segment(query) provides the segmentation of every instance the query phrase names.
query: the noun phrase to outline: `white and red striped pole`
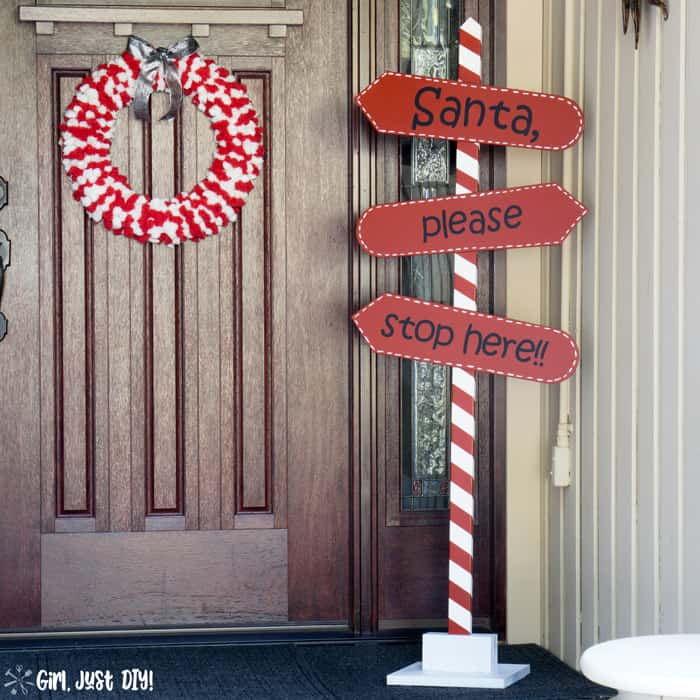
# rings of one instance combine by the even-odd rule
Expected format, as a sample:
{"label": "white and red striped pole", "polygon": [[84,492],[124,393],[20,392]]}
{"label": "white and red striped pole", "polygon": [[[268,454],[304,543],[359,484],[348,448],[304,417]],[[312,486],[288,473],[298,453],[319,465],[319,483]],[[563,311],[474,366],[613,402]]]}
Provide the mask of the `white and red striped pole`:
{"label": "white and red striped pole", "polygon": [[[450,506],[448,632],[452,634],[472,634],[472,627],[474,490],[476,425],[475,416],[476,383],[474,373],[457,368],[452,369]],[[475,19],[469,18],[459,29],[459,80],[468,83],[481,83],[481,51],[482,27]],[[472,253],[455,254],[454,265],[453,302],[455,307],[473,310],[477,309],[477,253]],[[456,194],[476,193],[479,188],[479,144],[459,141],[457,149],[456,176]]]}

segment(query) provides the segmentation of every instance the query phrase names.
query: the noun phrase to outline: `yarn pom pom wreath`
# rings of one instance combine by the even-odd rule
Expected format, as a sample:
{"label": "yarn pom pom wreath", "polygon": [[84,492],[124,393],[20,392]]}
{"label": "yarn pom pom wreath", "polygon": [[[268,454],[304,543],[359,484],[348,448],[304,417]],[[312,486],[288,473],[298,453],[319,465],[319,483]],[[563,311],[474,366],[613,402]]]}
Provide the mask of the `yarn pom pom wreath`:
{"label": "yarn pom pom wreath", "polygon": [[[216,141],[216,152],[206,176],[190,191],[177,194],[170,199],[159,199],[135,192],[126,178],[111,161],[110,150],[117,113],[133,101],[141,66],[140,60],[127,51],[118,59],[98,67],[79,85],[60,126],[63,166],[72,183],[73,196],[87,211],[92,220],[99,222],[114,233],[143,242],[175,245],[185,240],[198,240],[217,234],[221,228],[235,220],[261,170],[263,157],[262,130],[245,88],[224,68],[195,52],[178,60],[176,66],[184,93],[210,119]],[[165,80],[159,70],[153,82],[153,91],[167,91]]]}

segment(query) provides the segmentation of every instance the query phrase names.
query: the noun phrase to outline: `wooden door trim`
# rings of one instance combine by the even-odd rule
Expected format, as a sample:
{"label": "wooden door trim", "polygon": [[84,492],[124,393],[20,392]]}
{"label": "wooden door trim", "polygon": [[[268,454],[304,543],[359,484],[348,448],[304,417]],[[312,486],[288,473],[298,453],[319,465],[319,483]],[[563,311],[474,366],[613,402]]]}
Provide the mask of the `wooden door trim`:
{"label": "wooden door trim", "polygon": [[34,23],[36,34],[43,35],[54,35],[55,23],[89,23],[112,24],[114,35],[125,36],[133,33],[133,24],[191,25],[194,36],[209,36],[211,25],[266,25],[270,37],[284,38],[287,34],[287,26],[300,26],[304,23],[303,11],[278,8],[240,9],[202,7],[197,9],[187,8],[111,7],[87,7],[83,5],[37,5],[25,5],[19,7],[19,21]]}
{"label": "wooden door trim", "polygon": [[9,184],[9,204],[1,211],[0,224],[12,241],[12,265],[7,271],[2,309],[8,319],[8,333],[0,345],[0,365],[2,373],[2,397],[0,401],[0,562],[0,628],[31,627],[39,624],[40,578],[40,410],[39,319],[38,220],[39,204],[37,188],[37,132],[27,120],[37,109],[35,45],[31,28],[16,27],[17,0],[0,3],[0,95],[7,108],[0,123],[0,173]]}
{"label": "wooden door trim", "polygon": [[293,635],[318,632],[329,633],[333,632],[337,633],[350,632],[350,625],[343,623],[328,623],[306,624],[292,623],[294,624],[205,627],[133,628],[129,629],[119,628],[107,628],[96,630],[44,631],[22,632],[0,632],[0,641],[10,640],[71,639],[83,639],[113,637],[166,637],[183,635],[187,636],[241,634],[251,635],[255,634],[286,633]]}
{"label": "wooden door trim", "polygon": [[[379,610],[379,531],[384,525],[408,526],[446,522],[445,514],[427,515],[388,512],[382,500],[385,490],[384,478],[395,486],[395,474],[386,468],[400,469],[400,450],[398,438],[399,410],[393,390],[398,384],[399,362],[372,353],[355,332],[349,337],[351,364],[351,403],[353,550],[352,620],[356,634],[373,633],[380,629]],[[353,310],[360,308],[383,291],[394,291],[400,286],[397,261],[376,259],[362,253],[354,241],[354,227],[358,216],[370,205],[398,199],[399,166],[395,139],[374,133],[354,105],[352,97],[384,71],[398,69],[398,46],[399,0],[350,0],[348,7],[351,32],[349,70],[350,177],[349,182],[350,214],[348,225],[350,268],[350,303]],[[505,636],[506,607],[505,380],[482,374],[480,387],[490,400],[480,402],[477,419],[480,432],[488,434],[484,447],[489,464],[492,500],[492,616],[488,626]],[[465,16],[488,17],[489,31],[484,41],[485,65],[491,84],[505,84],[505,6],[492,0],[465,0]],[[480,289],[480,307],[498,314],[505,313],[505,256],[499,253],[480,256],[480,275],[490,283]],[[503,149],[491,149],[487,177],[489,186],[502,186],[505,181],[505,159]]]}

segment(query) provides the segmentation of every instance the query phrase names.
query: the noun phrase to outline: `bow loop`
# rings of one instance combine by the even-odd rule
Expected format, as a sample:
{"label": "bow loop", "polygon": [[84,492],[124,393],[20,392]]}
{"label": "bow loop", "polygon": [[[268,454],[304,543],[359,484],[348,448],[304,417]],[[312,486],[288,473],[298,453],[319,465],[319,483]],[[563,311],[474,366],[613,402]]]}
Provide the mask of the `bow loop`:
{"label": "bow loop", "polygon": [[141,67],[137,82],[134,100],[134,110],[137,118],[143,120],[150,120],[148,100],[153,90],[159,69],[170,93],[170,105],[168,111],[160,120],[169,120],[174,118],[181,106],[183,93],[178,71],[176,65],[176,61],[186,57],[197,51],[199,47],[198,42],[190,35],[167,47],[155,47],[135,35],[131,35],[128,40],[127,49],[133,56],[141,61]]}

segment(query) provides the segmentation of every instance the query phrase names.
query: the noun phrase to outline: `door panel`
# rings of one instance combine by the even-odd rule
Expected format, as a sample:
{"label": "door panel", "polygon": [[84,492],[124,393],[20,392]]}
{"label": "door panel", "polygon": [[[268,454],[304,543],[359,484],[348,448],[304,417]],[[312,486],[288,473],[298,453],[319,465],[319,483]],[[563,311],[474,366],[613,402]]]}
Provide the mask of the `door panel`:
{"label": "door panel", "polygon": [[[0,628],[78,628],[136,626],[275,624],[286,621],[347,623],[349,611],[348,422],[347,350],[349,327],[347,256],[347,80],[345,8],[312,1],[295,3],[305,14],[304,33],[291,28],[287,39],[269,38],[267,27],[212,27],[212,37],[201,39],[201,52],[234,71],[247,88],[265,128],[265,166],[236,225],[205,241],[173,249],[146,246],[115,236],[91,222],[73,198],[60,163],[57,126],[77,84],[92,69],[124,49],[125,37],[113,37],[110,25],[59,25],[54,36],[27,37],[31,24],[16,29],[38,52],[28,57],[33,70],[21,75],[38,97],[21,105],[24,121],[38,137],[38,176],[28,168],[22,183],[41,203],[35,225],[38,245],[21,250],[13,264],[33,273],[40,291],[21,307],[10,293],[3,308],[36,330],[34,385],[3,406],[3,417],[19,416],[31,437],[31,417],[37,417],[36,453],[19,462],[35,482],[24,502],[31,517],[9,511],[20,547],[3,546],[4,564],[24,566],[25,591],[1,581]],[[140,123],[124,111],[118,118],[111,156],[137,189],[162,198],[192,187],[209,167],[214,145],[209,122],[187,99],[174,122],[158,122],[168,103],[165,95],[154,95],[151,123]],[[190,29],[147,25],[133,30],[155,44],[167,44]],[[9,442],[0,462],[3,483],[16,477],[14,462],[27,447]],[[19,357],[5,354],[22,335],[10,333],[0,351],[16,368]],[[309,66],[290,78],[286,63]],[[3,174],[15,183],[23,176],[8,166]],[[0,540],[6,541],[11,522],[6,519]],[[80,36],[81,54],[68,50]],[[16,615],[20,596],[30,599]],[[34,396],[41,408],[26,408]],[[309,94],[308,84],[326,86]]]}
{"label": "door panel", "polygon": [[[43,392],[45,431],[45,532],[55,529],[54,519],[90,517],[96,531],[111,531],[111,518],[141,530],[151,517],[173,516],[172,529],[230,529],[237,513],[272,513],[271,424],[273,407],[285,414],[285,386],[270,377],[272,315],[283,319],[283,300],[273,299],[269,278],[277,266],[270,249],[267,162],[235,229],[202,244],[177,248],[147,247],[106,234],[101,225],[93,225],[72,195],[58,159],[55,141],[56,125],[81,75],[103,58],[41,56],[38,65],[49,108],[40,127],[40,146],[57,156],[48,168],[42,168],[39,184],[41,200],[51,204],[40,225],[48,272],[42,287],[44,388],[54,388]],[[134,173],[146,191],[165,198],[190,187],[206,172],[214,147],[208,121],[186,100],[181,115],[171,123],[155,121],[145,125],[121,114],[114,143],[114,161]],[[264,93],[271,71],[262,70],[242,75],[271,135]],[[278,496],[284,499],[286,469],[277,469]],[[166,97],[155,95],[152,107],[155,116],[165,109]],[[285,353],[284,337],[275,338],[277,352]],[[222,64],[231,67],[232,58],[215,57]],[[139,432],[137,444],[125,449]],[[188,460],[186,437],[191,441]]]}
{"label": "door panel", "polygon": [[[355,244],[349,231],[348,200],[348,113],[349,109],[347,47],[349,32],[346,3],[304,2],[304,32],[290,31],[287,44],[286,199],[288,229],[287,264],[287,349],[289,501],[289,598],[291,620],[348,620],[350,612],[350,527],[349,506],[351,501],[349,423],[349,335],[352,331],[349,303],[348,247]],[[303,6],[300,2],[286,3],[292,9]]]}
{"label": "door panel", "polygon": [[[272,415],[285,415],[285,385],[271,375],[272,316],[284,323],[283,285],[274,299],[269,280],[283,268],[270,249],[269,192],[273,184],[268,171],[275,154],[270,147],[263,171],[235,228],[200,244],[170,248],[145,246],[110,235],[93,223],[74,200],[60,164],[55,130],[80,78],[109,56],[39,56],[38,65],[40,99],[48,106],[39,120],[40,147],[55,156],[39,177],[40,198],[54,215],[41,218],[40,239],[48,274],[42,278],[42,401],[46,460],[42,462],[44,493],[42,591],[44,626],[114,624],[119,612],[110,603],[117,588],[134,596],[145,624],[208,623],[286,620],[286,537],[271,539],[264,529],[285,526],[276,520],[275,498],[286,498],[286,463],[273,460]],[[165,94],[152,97],[152,122],[143,124],[123,112],[114,139],[114,160],[152,195],[164,198],[191,187],[206,173],[214,147],[209,121],[187,100],[174,122],[157,121],[167,104]],[[253,66],[241,75],[260,114],[268,138],[274,138],[269,109],[270,61]],[[160,534],[149,540],[156,552],[147,557],[149,538],[123,535],[115,539],[86,535],[74,539],[50,533],[186,530],[211,533],[199,538]],[[262,563],[274,552],[276,593],[251,584],[260,572],[249,564],[256,546]],[[236,574],[207,575],[227,546],[236,552]],[[210,601],[201,611],[193,592],[206,590],[206,583],[216,583],[224,606]],[[92,602],[92,608],[61,612],[74,595]],[[121,581],[119,560],[131,571],[147,571],[152,575]],[[75,567],[99,550],[103,557],[92,567]],[[235,536],[221,532],[252,525],[258,529]],[[238,70],[232,57],[213,56],[220,64]],[[285,338],[274,336],[275,352],[285,354]],[[179,601],[168,613],[163,610],[163,598]],[[286,440],[283,422],[274,437],[283,444]],[[198,567],[202,555],[212,560],[209,567]],[[180,556],[177,577],[170,569]]]}
{"label": "door panel", "polygon": [[42,536],[42,623],[45,628],[175,626],[193,625],[282,623],[287,621],[287,532],[281,529],[255,530],[121,533],[59,534]]}

